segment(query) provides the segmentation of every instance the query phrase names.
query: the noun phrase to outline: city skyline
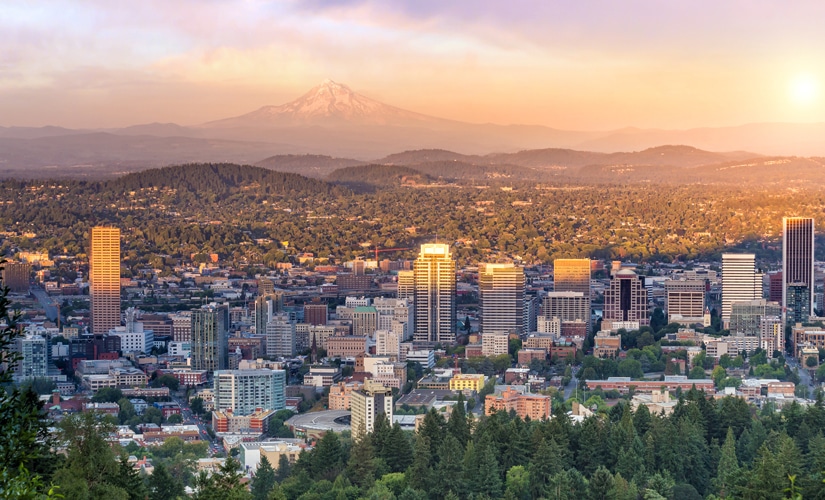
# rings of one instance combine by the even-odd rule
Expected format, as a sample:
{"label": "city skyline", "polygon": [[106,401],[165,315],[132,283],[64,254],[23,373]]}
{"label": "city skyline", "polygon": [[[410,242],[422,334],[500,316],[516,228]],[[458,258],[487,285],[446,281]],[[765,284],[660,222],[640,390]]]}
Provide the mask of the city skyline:
{"label": "city skyline", "polygon": [[819,122],[824,117],[822,47],[818,23],[825,7],[809,1],[778,5],[772,2],[667,4],[640,0],[628,6],[583,2],[574,5],[521,2],[511,6],[490,2],[450,5],[427,2],[384,3],[365,1],[295,3],[197,2],[122,4],[69,1],[59,2],[13,2],[4,6],[0,32],[4,77],[0,79],[0,108],[4,109],[1,126],[115,127],[148,122],[170,122],[193,125],[287,102],[326,78],[344,82],[365,95],[418,113],[475,123],[536,124],[575,130],[606,130],[624,127],[683,128],[736,125],[758,122]]}

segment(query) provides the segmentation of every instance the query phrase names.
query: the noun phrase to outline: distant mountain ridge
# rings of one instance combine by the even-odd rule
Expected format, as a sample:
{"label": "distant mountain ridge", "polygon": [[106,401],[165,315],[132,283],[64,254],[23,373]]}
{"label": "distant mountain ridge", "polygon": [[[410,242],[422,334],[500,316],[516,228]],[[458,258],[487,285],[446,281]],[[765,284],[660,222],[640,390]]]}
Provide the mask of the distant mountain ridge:
{"label": "distant mountain ridge", "polygon": [[425,115],[386,104],[358,93],[346,85],[328,80],[286,104],[264,106],[247,113],[195,126],[183,126],[172,123],[149,123],[114,129],[75,130],[58,127],[0,127],[0,175],[34,177],[46,174],[79,177],[110,176],[143,169],[188,162],[224,161],[238,163],[259,163],[269,168],[323,177],[338,168],[373,163],[405,165],[454,161],[478,165],[512,165],[543,169],[565,169],[601,165],[689,167],[764,156],[825,156],[825,123],[761,123],[730,127],[711,127],[682,130],[641,129],[632,127],[603,131],[574,131],[534,125],[472,124]]}

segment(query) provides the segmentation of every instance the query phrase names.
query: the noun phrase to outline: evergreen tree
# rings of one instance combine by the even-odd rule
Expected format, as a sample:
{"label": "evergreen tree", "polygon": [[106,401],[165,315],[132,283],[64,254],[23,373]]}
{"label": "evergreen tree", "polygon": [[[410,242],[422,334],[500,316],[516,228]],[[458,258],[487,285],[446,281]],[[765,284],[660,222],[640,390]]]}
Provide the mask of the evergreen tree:
{"label": "evergreen tree", "polygon": [[495,452],[492,445],[488,445],[478,451],[478,469],[476,479],[477,488],[480,493],[486,495],[491,498],[499,498],[502,494],[502,483],[500,473],[499,463],[496,459]]}
{"label": "evergreen tree", "polygon": [[591,477],[589,483],[589,498],[593,500],[607,500],[614,486],[614,479],[612,474],[605,467],[600,466]]}
{"label": "evergreen tree", "polygon": [[[48,430],[48,423],[43,417],[42,404],[30,384],[21,388],[17,387],[10,390],[0,390],[0,472],[0,491],[25,491],[52,496],[41,475],[50,475],[53,471],[55,464],[54,456],[49,451],[51,440]],[[15,350],[16,339],[23,334],[17,327],[19,315],[12,312],[8,297],[9,289],[3,284],[0,288],[0,358],[6,365],[0,369],[0,385],[5,385],[11,382],[13,374],[22,356]],[[4,261],[0,261],[2,269]]]}
{"label": "evergreen tree", "polygon": [[60,487],[60,493],[67,498],[110,498],[114,500],[130,500],[129,492],[114,483],[121,472],[112,448],[104,437],[114,432],[114,426],[110,421],[93,412],[87,412],[69,416],[60,422],[59,437],[62,442],[67,444],[67,455],[63,466],[57,470],[54,477],[55,481]]}
{"label": "evergreen tree", "polygon": [[370,433],[363,432],[361,436],[356,440],[353,443],[346,469],[347,477],[357,486],[365,490],[369,489],[375,481],[376,465],[374,461],[374,451]]}
{"label": "evergreen tree", "polygon": [[287,458],[286,454],[281,454],[279,458],[278,468],[276,474],[276,481],[280,483],[287,479],[290,475],[291,471],[291,465],[288,458]]}
{"label": "evergreen tree", "polygon": [[387,443],[389,439],[391,431],[391,426],[386,415],[382,412],[376,416],[371,435],[371,441],[374,448],[374,455],[380,457],[387,459],[384,454],[387,447]]}
{"label": "evergreen tree", "polygon": [[288,500],[285,494],[278,483],[275,483],[269,493],[268,492],[267,500]]}
{"label": "evergreen tree", "polygon": [[644,405],[639,405],[639,407],[635,410],[633,420],[634,425],[637,435],[641,436],[645,434],[649,428],[651,424],[651,417],[649,409]]}
{"label": "evergreen tree", "polygon": [[239,471],[240,463],[235,459],[229,456],[219,470],[209,477],[203,470],[195,480],[196,492],[192,500],[249,500],[253,497],[244,484],[240,483],[243,476]]}
{"label": "evergreen tree", "polygon": [[740,475],[740,470],[736,453],[736,439],[734,435],[733,429],[729,427],[725,441],[722,448],[716,477],[714,481],[714,486],[719,496],[723,498],[733,495],[738,480]]}
{"label": "evergreen tree", "polygon": [[464,449],[456,438],[452,434],[448,434],[438,451],[439,459],[434,471],[433,486],[430,492],[444,498],[449,493],[458,494],[464,492],[465,488],[462,474],[464,453]]}
{"label": "evergreen tree", "polygon": [[[269,460],[265,455],[261,454],[261,458],[252,481],[251,490],[252,496],[254,500],[266,500],[270,491],[276,483],[276,475]],[[285,455],[280,456],[285,457]]]}
{"label": "evergreen tree", "polygon": [[[427,443],[431,446],[436,446],[443,441],[445,433],[445,422],[443,417],[434,409],[432,409],[425,415],[418,432],[419,436],[423,436],[427,438]],[[433,453],[434,449],[429,451]]]}
{"label": "evergreen tree", "polygon": [[535,455],[528,466],[530,485],[530,493],[533,498],[545,497],[548,496],[548,481],[550,477],[564,470],[561,460],[560,446],[552,439],[542,441]]}
{"label": "evergreen tree", "polygon": [[145,500],[148,496],[148,490],[143,480],[138,473],[128,461],[128,457],[122,454],[117,462],[117,472],[115,476],[110,478],[110,482],[114,485],[126,491],[130,500]]}
{"label": "evergreen tree", "polygon": [[414,451],[413,463],[407,471],[407,480],[411,489],[417,490],[428,491],[431,485],[430,482],[432,475],[430,446],[429,439],[425,436],[419,434],[416,439]]}
{"label": "evergreen tree", "polygon": [[340,441],[337,434],[333,432],[327,432],[319,441],[317,446],[311,453],[311,476],[314,478],[323,478],[331,481],[336,477],[342,469],[343,452],[342,451]]}
{"label": "evergreen tree", "polygon": [[167,468],[162,464],[158,464],[154,469],[153,473],[147,478],[147,482],[149,491],[149,498],[152,500],[176,500],[185,495],[184,485],[173,478],[169,473]]}
{"label": "evergreen tree", "polygon": [[457,404],[453,405],[449,420],[447,422],[447,433],[453,435],[463,447],[465,447],[470,438],[470,431],[464,407],[465,403],[463,393],[459,392]]}
{"label": "evergreen tree", "polygon": [[413,460],[413,451],[409,440],[399,424],[395,423],[389,431],[389,435],[383,447],[378,453],[380,458],[385,461],[391,472],[404,472],[409,467]]}

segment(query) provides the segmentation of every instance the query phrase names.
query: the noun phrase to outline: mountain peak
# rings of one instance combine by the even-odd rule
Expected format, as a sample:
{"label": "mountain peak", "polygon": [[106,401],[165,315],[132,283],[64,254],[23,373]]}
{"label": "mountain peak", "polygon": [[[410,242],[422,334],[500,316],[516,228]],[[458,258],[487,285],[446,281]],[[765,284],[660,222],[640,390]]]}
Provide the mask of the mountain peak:
{"label": "mountain peak", "polygon": [[393,107],[357,93],[347,85],[327,79],[295,100],[285,104],[265,106],[244,115],[206,124],[206,126],[233,127],[260,126],[331,125],[350,124],[373,125],[393,125],[408,126],[426,122],[431,123],[440,121],[439,119]]}

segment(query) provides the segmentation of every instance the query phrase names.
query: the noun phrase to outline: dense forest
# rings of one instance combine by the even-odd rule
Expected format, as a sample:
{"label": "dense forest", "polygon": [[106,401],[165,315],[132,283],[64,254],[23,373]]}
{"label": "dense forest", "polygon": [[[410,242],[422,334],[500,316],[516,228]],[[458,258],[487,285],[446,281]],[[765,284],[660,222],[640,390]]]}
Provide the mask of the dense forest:
{"label": "dense forest", "polygon": [[769,260],[776,260],[782,215],[824,217],[825,197],[821,190],[800,188],[772,189],[738,187],[686,186],[541,184],[494,181],[430,186],[380,186],[380,177],[371,174],[370,182],[379,187],[372,192],[360,194],[328,182],[254,167],[225,164],[170,167],[133,174],[108,182],[66,181],[5,181],[0,184],[0,224],[8,233],[0,251],[7,252],[11,248],[48,250],[52,255],[85,255],[89,228],[100,223],[118,226],[124,231],[124,255],[129,268],[151,263],[161,269],[193,253],[213,252],[237,267],[270,266],[303,252],[342,260],[366,254],[365,247],[414,247],[437,236],[454,244],[453,250],[460,263],[472,263],[504,256],[538,264],[560,257],[589,256],[596,259],[675,260],[717,257],[722,250],[735,246],[752,250]]}

